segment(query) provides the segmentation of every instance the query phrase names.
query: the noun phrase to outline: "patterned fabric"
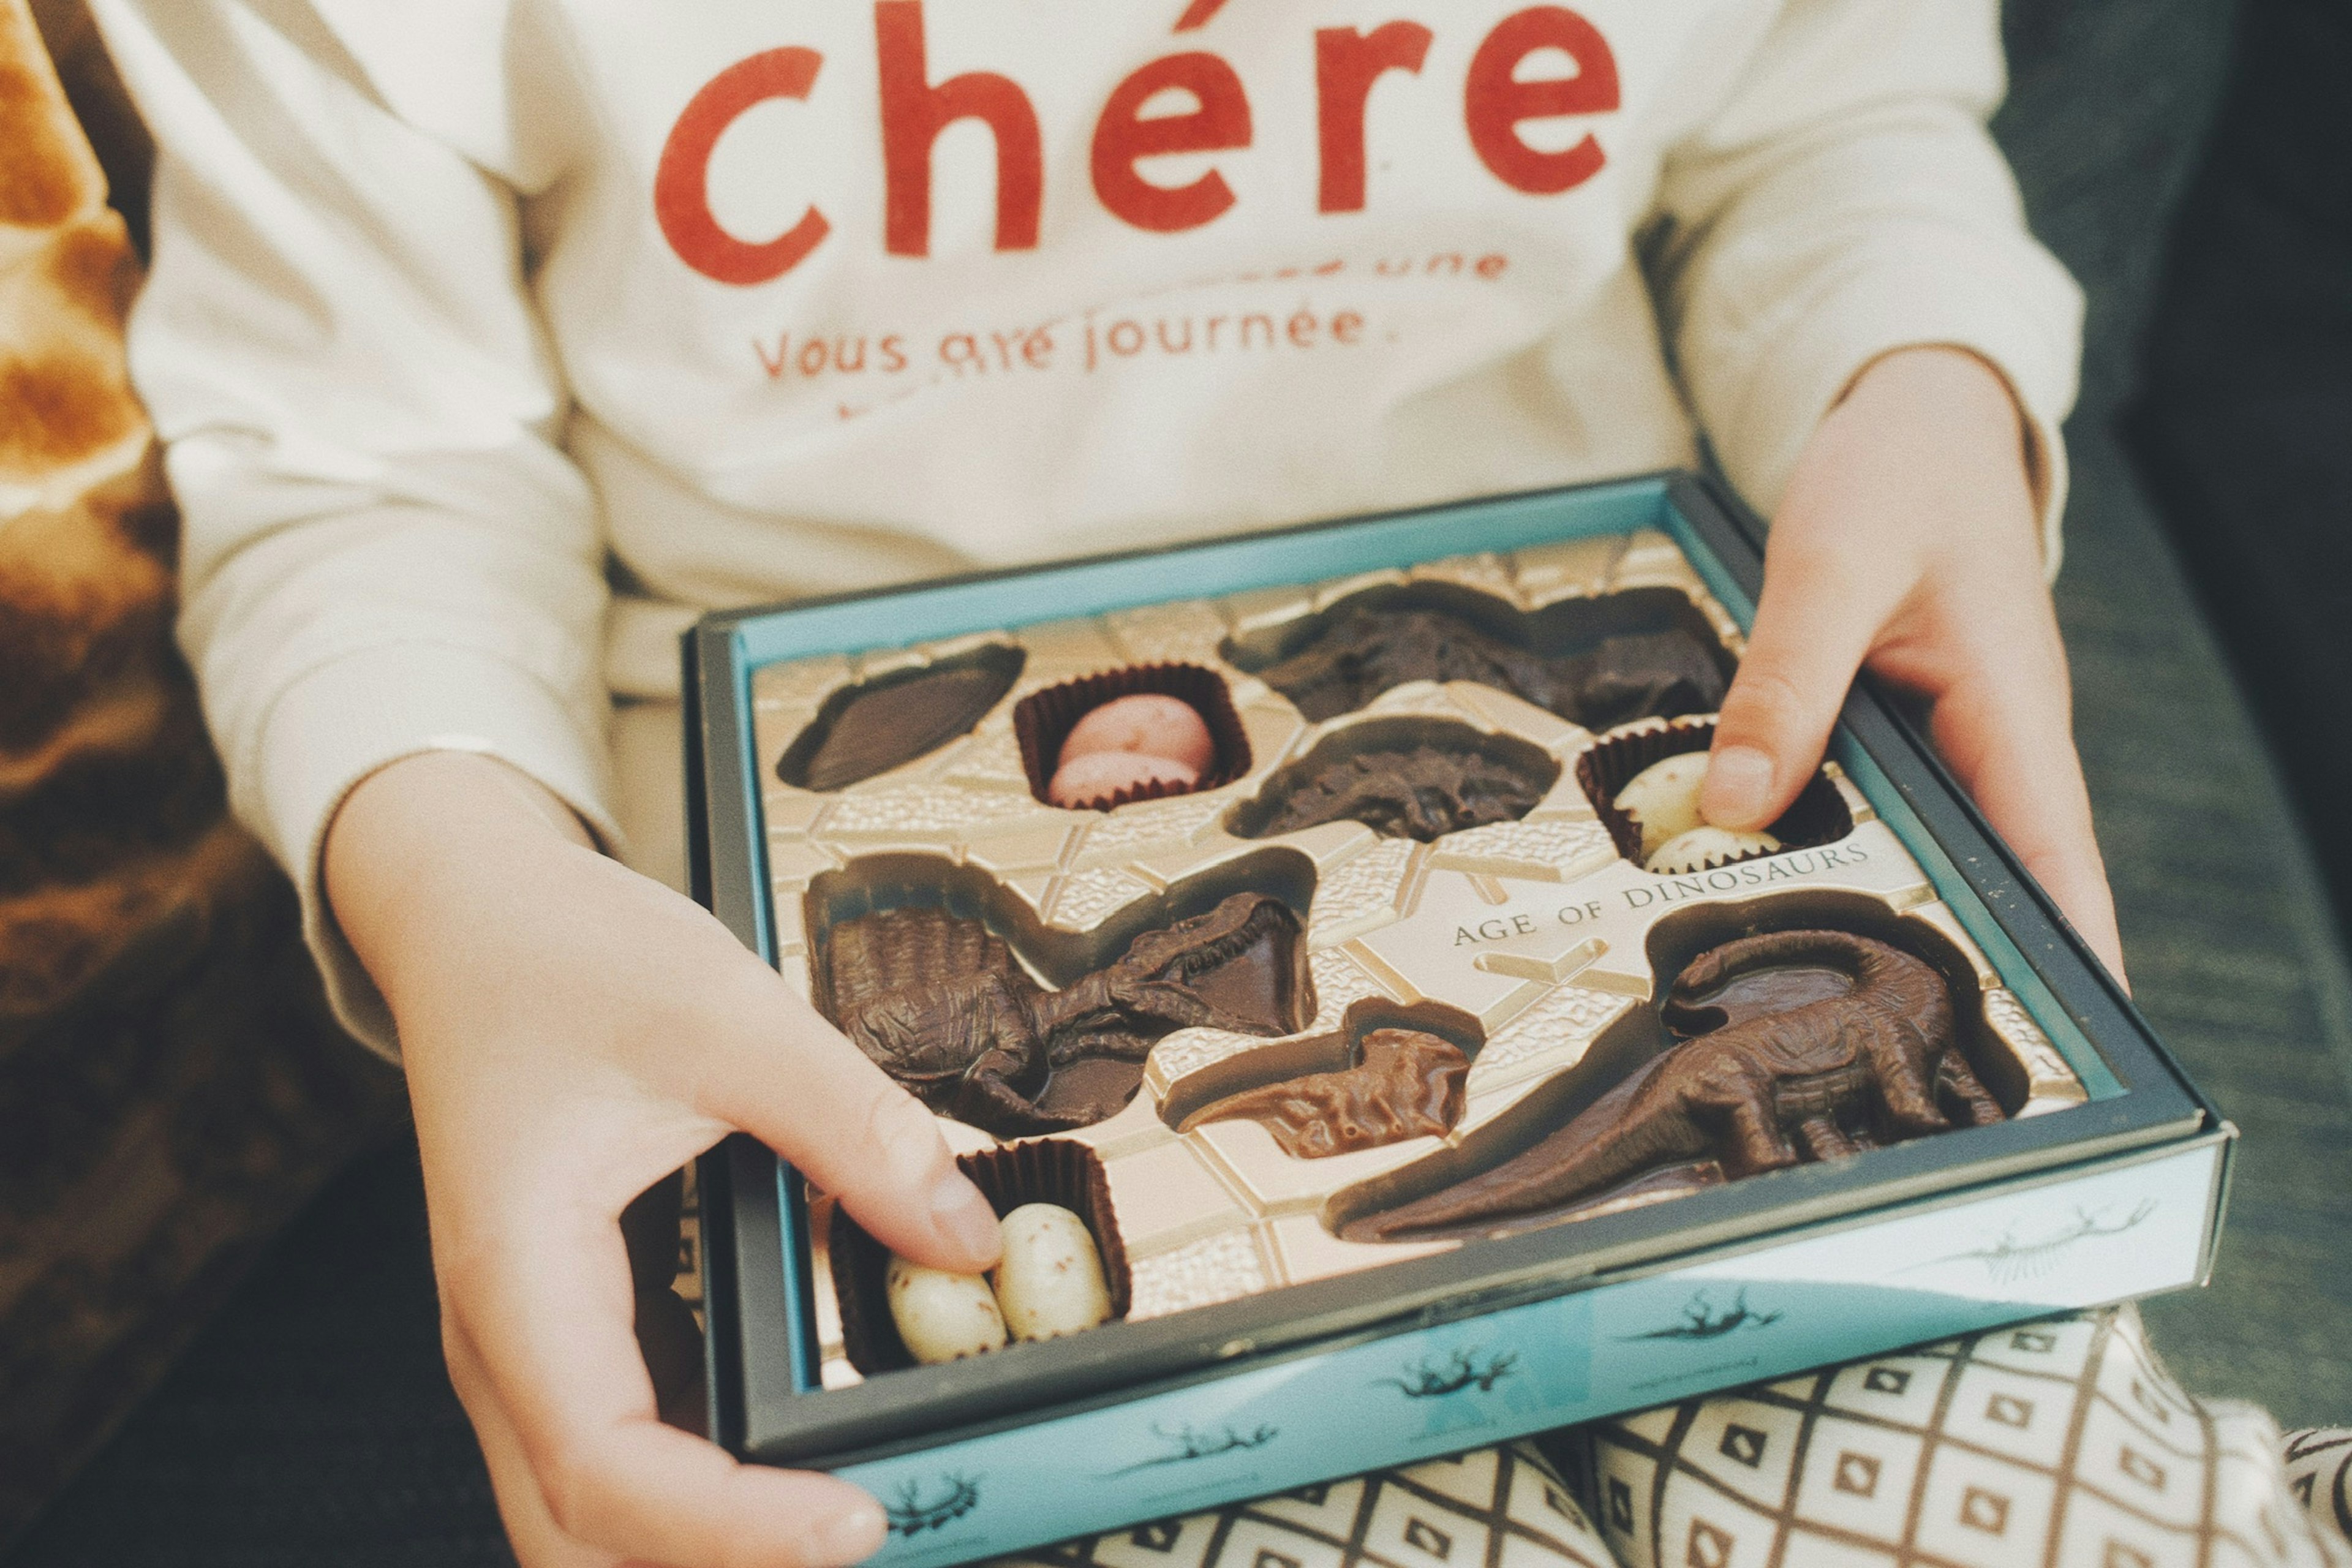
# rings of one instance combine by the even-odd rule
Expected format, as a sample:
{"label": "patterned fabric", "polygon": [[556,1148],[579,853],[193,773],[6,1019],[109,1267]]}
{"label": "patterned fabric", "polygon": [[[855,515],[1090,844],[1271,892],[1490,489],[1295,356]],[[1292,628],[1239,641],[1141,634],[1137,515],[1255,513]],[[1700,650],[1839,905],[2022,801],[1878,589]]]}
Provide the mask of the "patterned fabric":
{"label": "patterned fabric", "polygon": [[2261,1411],[2190,1400],[2147,1349],[2137,1311],[2126,1308],[2009,1329],[1553,1434],[1541,1446],[1489,1449],[1077,1541],[1002,1561],[1070,1568],[2352,1568],[2352,1431],[2298,1433],[2286,1441]]}
{"label": "patterned fabric", "polygon": [[397,1083],[332,1028],[296,930],[292,893],[253,841],[226,818],[219,770],[171,634],[176,526],[123,365],[121,311],[137,278],[122,226],[22,0],[0,0],[0,1543],[7,1540],[147,1390],[267,1239],[374,1130],[396,1125]]}
{"label": "patterned fabric", "polygon": [[2324,1538],[2339,1538],[2352,1549],[2352,1427],[2300,1430],[2287,1435],[2284,1442],[2289,1490],[2311,1516],[2317,1532]]}
{"label": "patterned fabric", "polygon": [[1601,1523],[1625,1568],[1890,1567],[1925,1562],[1977,1568],[2170,1568],[2173,1564],[2352,1565],[2352,1552],[2331,1553],[2286,1489],[2278,1430],[2265,1415],[2245,1407],[2201,1405],[2184,1394],[2147,1346],[2137,1312],[2126,1309],[2013,1328],[1612,1421],[1585,1433],[1586,1471]]}
{"label": "patterned fabric", "polygon": [[1000,1561],[1002,1564],[1044,1564],[1057,1568],[1616,1568],[1608,1548],[1549,1464],[1529,1445],[1515,1445],[1307,1488],[1255,1501],[1076,1541]]}

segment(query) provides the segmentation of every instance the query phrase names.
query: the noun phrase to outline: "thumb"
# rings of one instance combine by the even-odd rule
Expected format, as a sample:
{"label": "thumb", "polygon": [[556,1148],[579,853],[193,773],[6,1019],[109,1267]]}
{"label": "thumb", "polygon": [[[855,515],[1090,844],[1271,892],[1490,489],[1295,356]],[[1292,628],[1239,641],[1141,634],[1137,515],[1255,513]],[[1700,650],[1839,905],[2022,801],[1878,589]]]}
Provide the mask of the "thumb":
{"label": "thumb", "polygon": [[917,1263],[963,1273],[980,1272],[996,1263],[1001,1238],[997,1218],[987,1200],[956,1165],[934,1116],[798,995],[780,984],[774,988],[785,1006],[771,1010],[761,1028],[740,1031],[735,1044],[716,1052],[708,1110],[767,1143],[841,1203],[878,1241]]}
{"label": "thumb", "polygon": [[1863,578],[1823,552],[1769,553],[1765,584],[1748,648],[1723,702],[1700,802],[1703,817],[1718,827],[1761,830],[1786,811],[1816,771],[1849,688],[1891,606],[1878,604]]}

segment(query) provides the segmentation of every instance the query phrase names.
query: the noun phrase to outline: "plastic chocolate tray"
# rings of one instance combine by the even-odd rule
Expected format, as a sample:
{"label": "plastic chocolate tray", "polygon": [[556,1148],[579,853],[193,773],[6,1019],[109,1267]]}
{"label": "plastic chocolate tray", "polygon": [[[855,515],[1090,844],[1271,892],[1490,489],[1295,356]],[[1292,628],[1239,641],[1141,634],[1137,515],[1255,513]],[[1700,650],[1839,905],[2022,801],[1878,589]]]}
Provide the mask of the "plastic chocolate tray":
{"label": "plastic chocolate tray", "polygon": [[[1706,749],[1759,573],[1755,543],[1733,509],[1700,480],[1675,477],[1485,502],[708,621],[690,642],[698,866],[708,902],[932,1108],[1001,1210],[1039,1198],[1078,1211],[1109,1265],[1117,1320],[1080,1334],[932,1367],[913,1366],[882,1304],[880,1247],[755,1144],[734,1139],[705,1165],[715,1430],[751,1458],[845,1468],[892,1504],[894,1561],[970,1556],[2072,1305],[2201,1279],[2220,1205],[2228,1135],[1899,721],[1861,690],[1821,773],[1764,844],[1659,843],[1616,799],[1654,762]],[[1191,786],[1160,779],[1067,809],[1047,800],[1059,748],[1087,711],[1135,691],[1174,695],[1202,718],[1214,752]],[[1069,1464],[1078,1426],[1123,1454],[1058,1505],[984,1484],[987,1470]],[[1330,1431],[1230,1417],[1252,1375],[1325,1379]],[[1610,1310],[1665,1312],[1657,1331],[1597,1333]],[[1828,1283],[1836,1308],[1801,1327],[1787,1303]],[[2140,1197],[2095,1201],[2073,1189],[2099,1173]],[[1617,1384],[1594,1374],[1595,1346],[1616,1340]],[[1982,1245],[1953,1248],[1973,1194]]]}

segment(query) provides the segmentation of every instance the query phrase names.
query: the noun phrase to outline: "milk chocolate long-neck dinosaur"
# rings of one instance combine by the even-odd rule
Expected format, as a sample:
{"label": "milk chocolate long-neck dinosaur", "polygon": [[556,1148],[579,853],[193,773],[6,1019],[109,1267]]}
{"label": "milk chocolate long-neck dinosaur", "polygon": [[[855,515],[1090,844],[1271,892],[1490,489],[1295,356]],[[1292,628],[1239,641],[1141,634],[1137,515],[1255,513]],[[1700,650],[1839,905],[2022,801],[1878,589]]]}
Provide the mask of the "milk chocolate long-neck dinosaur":
{"label": "milk chocolate long-neck dinosaur", "polygon": [[[1444,1191],[1345,1227],[1349,1239],[1379,1240],[1433,1231],[1467,1229],[1585,1204],[1640,1176],[1679,1163],[1715,1161],[1733,1179],[1968,1124],[1990,1125],[2004,1116],[1957,1048],[1952,1002],[1943,977],[1928,964],[1887,944],[1843,931],[1799,930],[1738,940],[1704,954],[1683,971],[1661,1013],[1675,1027],[1712,1030],[1663,1054],[1533,1147],[1493,1169]],[[1754,971],[1798,966],[1836,970],[1853,982],[1845,993],[1730,1023],[1705,999]]]}
{"label": "milk chocolate long-neck dinosaur", "polygon": [[1006,1138],[1065,1131],[1114,1115],[1134,1094],[1150,1046],[1179,1027],[1205,1026],[1272,1037],[1299,1026],[1313,1006],[1297,920],[1286,906],[1264,894],[1234,894],[1206,913],[1137,937],[1120,959],[1056,992],[1039,985],[982,923],[933,908],[908,908],[857,917],[835,926],[827,936],[818,983],[818,1004],[872,1059],[932,1109]]}

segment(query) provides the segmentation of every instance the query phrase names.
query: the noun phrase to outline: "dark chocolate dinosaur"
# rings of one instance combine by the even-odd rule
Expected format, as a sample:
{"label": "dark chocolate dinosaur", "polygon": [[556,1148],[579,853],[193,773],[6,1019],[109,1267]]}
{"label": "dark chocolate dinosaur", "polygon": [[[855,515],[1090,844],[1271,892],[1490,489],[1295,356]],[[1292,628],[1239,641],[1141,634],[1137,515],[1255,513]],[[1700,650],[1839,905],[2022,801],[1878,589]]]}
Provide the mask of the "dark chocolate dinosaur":
{"label": "dark chocolate dinosaur", "polygon": [[1360,821],[1383,836],[1429,841],[1459,830],[1523,818],[1542,798],[1552,780],[1470,749],[1426,745],[1364,752],[1336,760],[1307,778],[1283,787],[1270,816],[1251,837],[1272,837],[1344,819]]}
{"label": "dark chocolate dinosaur", "polygon": [[873,1060],[932,1109],[1005,1138],[1063,1131],[1107,1119],[1133,1098],[1150,1045],[1179,1027],[1203,1026],[1268,1037],[1299,1027],[1313,1008],[1298,922],[1287,907],[1263,894],[1230,896],[1212,911],[1136,937],[1122,958],[1056,992],[1041,986],[981,922],[925,906],[864,915],[834,926],[827,937],[817,979],[817,1004]]}
{"label": "dark chocolate dinosaur", "polygon": [[[1413,1203],[1356,1221],[1342,1231],[1351,1240],[1385,1240],[1426,1232],[1475,1230],[1508,1220],[1576,1207],[1669,1167],[1714,1162],[1727,1180],[1842,1155],[1963,1124],[1986,1125],[2004,1117],[1957,1047],[1952,1004],[1945,979],[1925,962],[1880,942],[1839,931],[1795,931],[1739,939],[1702,954],[1681,973],[1661,1014],[1678,1032],[1698,1036],[1664,1053],[1538,1143],[1491,1170]],[[1837,971],[1853,983],[1844,993],[1731,1022],[1706,999],[1757,970],[1796,967]]]}
{"label": "dark chocolate dinosaur", "polygon": [[1639,718],[1709,711],[1719,705],[1726,685],[1712,650],[1683,632],[1633,633],[1609,637],[1587,653],[1572,656],[1544,655],[1506,641],[1458,615],[1428,607],[1394,610],[1358,605],[1319,630],[1303,647],[1257,673],[1316,722],[1360,709],[1385,689],[1415,679],[1478,681],[1510,693],[1595,731]]}

